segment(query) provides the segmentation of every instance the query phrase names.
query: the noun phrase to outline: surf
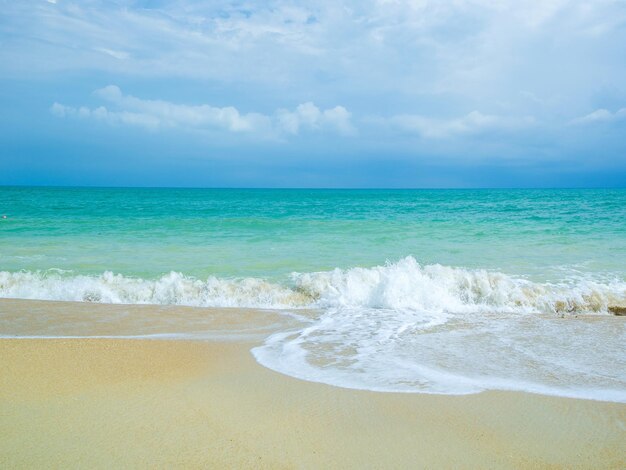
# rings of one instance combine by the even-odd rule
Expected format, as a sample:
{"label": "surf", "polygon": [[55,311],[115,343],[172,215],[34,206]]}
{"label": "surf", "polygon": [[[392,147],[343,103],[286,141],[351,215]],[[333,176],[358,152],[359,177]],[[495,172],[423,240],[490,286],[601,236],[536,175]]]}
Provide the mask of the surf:
{"label": "surf", "polygon": [[[286,375],[342,387],[387,392],[455,394],[477,393],[486,390],[514,390],[590,399],[626,402],[626,363],[623,353],[626,331],[623,321],[613,314],[626,305],[626,283],[618,275],[571,272],[556,282],[539,282],[497,271],[420,263],[410,256],[383,265],[291,274],[281,281],[258,278],[223,278],[212,276],[202,279],[174,271],[149,280],[108,271],[94,276],[59,270],[0,272],[0,298],[76,301],[83,303],[204,307],[208,319],[220,307],[271,309],[292,321],[267,334],[251,352],[260,364]],[[216,332],[202,320],[202,308],[193,315],[208,339]],[[180,332],[168,331],[166,321],[156,333],[181,340]],[[155,311],[147,326],[158,321],[159,310]],[[198,333],[189,331],[181,336],[198,339]],[[181,311],[177,322],[185,322],[186,313]]]}
{"label": "surf", "polygon": [[36,271],[0,271],[0,297],[45,300],[79,301],[118,304],[147,304],[207,307],[292,308],[339,308],[402,309],[438,313],[487,312],[578,314],[619,312],[626,304],[626,282],[617,276],[573,274],[556,282],[537,282],[496,271],[445,266],[437,264],[421,265],[412,255],[394,262],[372,267],[358,267],[306,273],[293,273],[281,282],[252,277],[238,278],[223,278],[212,276],[202,279],[173,271],[151,280],[106,271],[99,275],[88,275],[53,269]]}

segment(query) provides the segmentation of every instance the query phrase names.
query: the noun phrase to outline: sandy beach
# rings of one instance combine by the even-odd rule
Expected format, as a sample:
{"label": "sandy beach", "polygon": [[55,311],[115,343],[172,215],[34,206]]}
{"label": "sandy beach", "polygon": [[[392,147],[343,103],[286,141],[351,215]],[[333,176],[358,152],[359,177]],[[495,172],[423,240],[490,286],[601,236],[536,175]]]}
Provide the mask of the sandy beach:
{"label": "sandy beach", "polygon": [[626,406],[621,404],[550,397],[520,393],[493,392],[464,396],[447,396],[364,392],[300,381],[258,366],[249,351],[253,345],[246,342],[220,342],[94,339],[0,339],[1,384],[0,391],[0,467],[5,468],[217,467],[221,468],[622,468],[626,459]]}

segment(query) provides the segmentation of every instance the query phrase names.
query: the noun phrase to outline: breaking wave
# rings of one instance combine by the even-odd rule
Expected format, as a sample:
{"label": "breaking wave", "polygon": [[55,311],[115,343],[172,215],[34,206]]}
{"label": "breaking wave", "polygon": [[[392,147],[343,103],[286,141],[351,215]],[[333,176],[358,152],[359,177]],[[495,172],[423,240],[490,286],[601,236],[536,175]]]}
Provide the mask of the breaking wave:
{"label": "breaking wave", "polygon": [[307,273],[294,273],[283,284],[256,278],[229,279],[213,277],[203,280],[173,272],[156,279],[144,279],[106,272],[100,275],[77,275],[59,270],[8,272],[0,271],[0,297],[48,300],[81,301],[120,304],[150,304],[216,307],[297,308],[337,308],[404,309],[431,312],[575,313],[606,313],[626,307],[626,283],[623,279],[595,280],[582,277],[570,278],[557,283],[539,283],[497,272],[450,267],[436,264],[422,266],[411,256],[397,262],[370,268],[335,269],[331,271]]}

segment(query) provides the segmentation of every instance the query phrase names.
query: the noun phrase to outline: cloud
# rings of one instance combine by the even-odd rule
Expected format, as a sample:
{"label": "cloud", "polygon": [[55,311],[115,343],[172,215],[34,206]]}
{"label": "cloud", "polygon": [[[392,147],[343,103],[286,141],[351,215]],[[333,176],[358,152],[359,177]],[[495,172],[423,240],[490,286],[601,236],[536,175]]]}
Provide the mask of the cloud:
{"label": "cloud", "polygon": [[[54,101],[38,102],[44,96],[53,96],[59,105],[52,111],[64,117],[151,130],[175,129],[231,136],[249,145],[241,136],[292,142],[292,155],[313,151],[311,143],[295,136],[354,135],[341,150],[344,156],[373,154],[412,158],[432,154],[519,155],[519,159],[578,158],[584,143],[593,149],[597,135],[592,126],[570,126],[572,118],[603,107],[576,123],[616,122],[626,99],[624,47],[626,43],[626,2],[622,0],[304,0],[255,0],[216,2],[196,0],[60,0],[55,4],[32,0],[5,2],[0,19],[0,77],[18,92],[37,76],[38,92],[24,93],[22,100],[30,102],[29,114]],[[103,78],[124,88],[103,90],[89,101],[75,101],[76,90],[100,88]],[[624,160],[626,141],[611,134],[616,157]],[[314,146],[339,152],[334,142],[319,138]],[[143,99],[165,97],[170,101]],[[415,146],[415,135],[423,140]]]}
{"label": "cloud", "polygon": [[342,106],[322,110],[310,101],[300,105],[293,111],[279,109],[272,116],[254,112],[243,113],[233,106],[215,107],[207,104],[197,105],[177,104],[161,100],[147,100],[124,94],[120,88],[113,84],[94,91],[95,96],[111,104],[112,109],[102,106],[93,109],[83,106],[76,108],[55,102],[50,109],[51,113],[58,117],[73,117],[87,119],[94,119],[117,125],[121,124],[141,127],[151,130],[167,128],[175,128],[201,130],[217,129],[236,133],[248,133],[268,137],[273,137],[285,134],[297,135],[303,130],[312,132],[321,131],[333,132],[344,135],[351,135],[356,131],[350,121],[351,114]]}
{"label": "cloud", "polygon": [[484,114],[477,111],[473,111],[462,117],[451,119],[440,119],[430,118],[419,115],[411,115],[407,114],[394,116],[386,121],[393,126],[403,130],[416,133],[425,138],[437,139],[465,135],[471,135],[489,131],[504,130],[513,130],[531,126],[534,122],[534,118],[530,117],[515,118]]}
{"label": "cloud", "polygon": [[235,107],[214,107],[206,104],[197,106],[176,104],[160,100],[143,100],[130,95],[124,95],[118,86],[110,85],[94,92],[96,96],[111,103],[123,112],[145,116],[146,121],[138,121],[137,125],[142,125],[142,122],[153,123],[148,127],[172,127],[215,128],[235,132],[260,132],[266,130],[271,124],[268,117],[258,113],[241,114]]}
{"label": "cloud", "polygon": [[105,122],[115,125],[128,125],[137,126],[152,130],[156,130],[160,127],[161,123],[157,117],[149,114],[124,111],[109,111],[106,107],[102,106],[92,109],[83,106],[78,108],[63,105],[56,102],[50,108],[51,113],[56,116],[61,118],[70,117],[84,119],[93,119]]}
{"label": "cloud", "polygon": [[593,112],[581,117],[575,119],[570,122],[573,124],[583,125],[595,123],[608,122],[612,122],[619,121],[626,118],[626,108],[622,108],[614,112],[612,112],[606,109],[599,109]]}
{"label": "cloud", "polygon": [[[346,81],[373,89],[382,87],[406,90],[464,89],[473,87],[486,74],[499,83],[519,79],[519,69],[507,65],[523,64],[541,70],[540,65],[551,65],[559,79],[567,77],[567,70],[557,67],[569,57],[577,63],[599,60],[595,50],[624,54],[618,46],[626,19],[626,7],[621,0],[586,1],[582,0],[362,0],[304,0],[297,2],[282,0],[249,0],[245,2],[208,2],[189,0],[148,2],[92,0],[88,2],[66,0],[55,5],[25,0],[5,4],[0,29],[3,45],[1,58],[6,70],[18,68],[24,73],[43,67],[48,71],[101,70],[135,76],[178,76],[226,80],[243,79],[249,82],[289,82],[297,78],[303,84],[333,76],[343,85]],[[604,40],[591,48],[571,48],[589,39],[590,35]],[[606,77],[606,70],[588,67],[584,76]],[[535,57],[554,53],[553,62],[536,63]],[[614,60],[611,69],[623,71],[623,65]],[[111,60],[103,60],[103,54],[110,56]]]}
{"label": "cloud", "polygon": [[112,50],[107,48],[101,47],[95,47],[94,50],[110,56],[119,60],[125,60],[130,58],[130,54],[124,51]]}
{"label": "cloud", "polygon": [[357,131],[350,121],[351,117],[351,113],[341,106],[337,106],[333,108],[322,111],[311,102],[307,102],[300,105],[293,111],[282,109],[277,111],[276,116],[279,125],[281,129],[290,134],[298,134],[301,128],[316,130],[320,130],[326,128],[334,129],[341,134],[346,135],[353,135]]}

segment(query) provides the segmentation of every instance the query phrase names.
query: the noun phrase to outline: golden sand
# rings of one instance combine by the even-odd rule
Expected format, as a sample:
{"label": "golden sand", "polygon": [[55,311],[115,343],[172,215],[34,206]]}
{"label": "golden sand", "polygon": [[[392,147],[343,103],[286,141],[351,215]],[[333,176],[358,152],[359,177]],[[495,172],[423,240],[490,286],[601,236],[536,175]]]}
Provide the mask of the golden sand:
{"label": "golden sand", "polygon": [[249,353],[250,343],[89,339],[0,339],[0,468],[176,468],[624,468],[626,463],[626,405],[517,393],[493,392],[461,397],[355,391],[296,380],[259,366]]}

